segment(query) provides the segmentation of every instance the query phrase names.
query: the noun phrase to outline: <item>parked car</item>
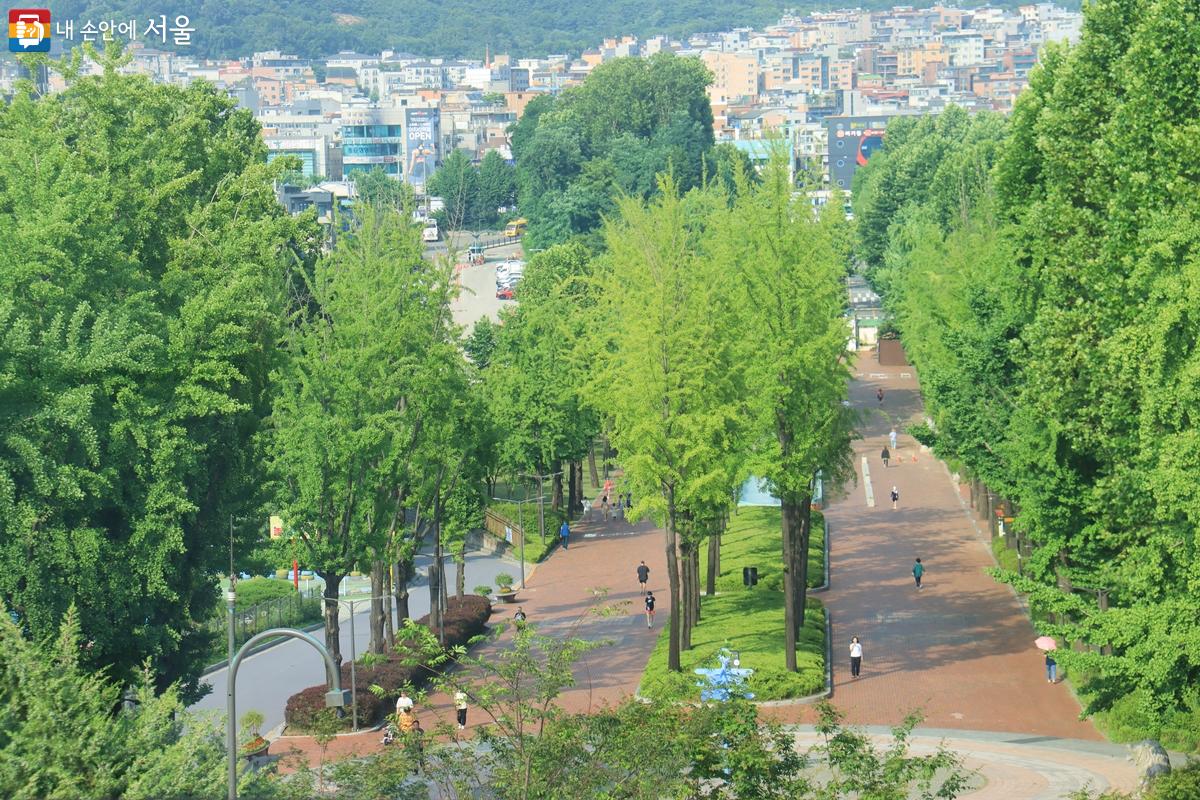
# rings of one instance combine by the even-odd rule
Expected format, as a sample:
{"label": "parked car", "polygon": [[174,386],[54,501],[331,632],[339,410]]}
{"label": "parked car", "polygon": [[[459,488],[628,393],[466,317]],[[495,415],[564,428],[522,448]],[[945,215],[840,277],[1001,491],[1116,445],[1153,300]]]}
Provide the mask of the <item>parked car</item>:
{"label": "parked car", "polygon": [[496,294],[497,299],[511,300],[515,298],[515,285],[503,285],[505,286],[497,287]]}
{"label": "parked car", "polygon": [[519,280],[523,273],[525,265],[523,261],[509,259],[497,265],[496,272],[497,288],[511,281],[515,278]]}

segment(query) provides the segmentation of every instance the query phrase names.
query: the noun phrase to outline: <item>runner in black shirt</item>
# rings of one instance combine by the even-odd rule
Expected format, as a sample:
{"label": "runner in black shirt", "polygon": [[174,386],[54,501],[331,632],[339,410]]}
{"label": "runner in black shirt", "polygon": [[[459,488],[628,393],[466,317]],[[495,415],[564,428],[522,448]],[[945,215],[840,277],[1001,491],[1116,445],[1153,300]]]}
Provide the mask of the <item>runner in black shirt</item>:
{"label": "runner in black shirt", "polygon": [[643,595],[646,593],[646,586],[648,579],[649,569],[643,560],[636,569],[641,591]]}
{"label": "runner in black shirt", "polygon": [[645,598],[645,610],[647,622],[647,629],[651,628],[654,617],[655,599],[651,591],[647,591]]}

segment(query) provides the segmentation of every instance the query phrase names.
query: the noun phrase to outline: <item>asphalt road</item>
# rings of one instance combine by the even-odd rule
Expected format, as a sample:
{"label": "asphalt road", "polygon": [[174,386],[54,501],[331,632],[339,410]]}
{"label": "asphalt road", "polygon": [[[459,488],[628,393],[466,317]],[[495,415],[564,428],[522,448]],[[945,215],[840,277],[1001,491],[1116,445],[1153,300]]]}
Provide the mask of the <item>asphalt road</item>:
{"label": "asphalt road", "polygon": [[514,304],[516,300],[500,300],[495,297],[495,287],[496,266],[507,258],[517,256],[521,250],[519,244],[485,250],[486,262],[481,265],[465,265],[460,268],[459,275],[461,290],[458,297],[453,301],[451,306],[454,322],[469,331],[479,319],[485,316],[497,322],[501,308]]}
{"label": "asphalt road", "polygon": [[[237,697],[237,714],[239,718],[250,709],[258,710],[266,718],[262,729],[264,733],[283,722],[284,709],[289,696],[307,687],[324,683],[326,679],[323,659],[305,642],[290,640],[244,659],[238,670]],[[519,574],[519,564],[494,555],[477,552],[466,555],[466,591],[480,584],[494,585],[495,576],[503,571],[515,577]],[[410,613],[415,619],[427,614],[430,606],[426,575],[433,558],[428,554],[421,554],[417,560],[418,577],[410,586]],[[224,712],[226,708],[227,669],[222,669],[205,676],[204,681],[212,686],[212,691],[194,706],[192,710]],[[355,641],[357,654],[365,652],[369,645],[369,601],[355,603]],[[344,659],[349,660],[351,651],[349,612],[344,610],[341,623],[341,647]],[[447,556],[446,563],[447,580],[453,584],[457,568]],[[320,641],[324,638],[319,630],[312,635]]]}

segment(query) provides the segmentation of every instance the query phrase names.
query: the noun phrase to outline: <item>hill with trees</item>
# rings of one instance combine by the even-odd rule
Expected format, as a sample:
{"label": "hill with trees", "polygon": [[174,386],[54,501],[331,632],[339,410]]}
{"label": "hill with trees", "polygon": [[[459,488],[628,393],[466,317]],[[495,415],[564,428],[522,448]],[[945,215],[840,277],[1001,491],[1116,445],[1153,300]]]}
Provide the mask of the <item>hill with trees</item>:
{"label": "hill with trees", "polygon": [[[305,2],[298,0],[268,0],[238,3],[227,0],[180,0],[166,9],[172,15],[186,15],[196,30],[186,52],[199,56],[232,58],[275,49],[314,59],[343,50],[375,53],[387,48],[422,55],[481,57],[486,49],[523,56],[571,53],[598,46],[603,38],[627,34],[684,36],[694,33],[768,24],[777,20],[785,9],[828,8],[830,4],[781,0],[743,0],[718,5],[697,0],[665,0],[651,4],[623,0],[597,4],[580,0],[525,0],[503,4],[474,0],[437,3],[430,0],[352,0]],[[48,4],[56,17],[87,20],[135,18],[141,22],[164,13],[164,7],[148,0],[64,0]],[[869,9],[891,8],[893,0],[862,0],[851,5]],[[997,5],[1017,6],[1014,0]]]}

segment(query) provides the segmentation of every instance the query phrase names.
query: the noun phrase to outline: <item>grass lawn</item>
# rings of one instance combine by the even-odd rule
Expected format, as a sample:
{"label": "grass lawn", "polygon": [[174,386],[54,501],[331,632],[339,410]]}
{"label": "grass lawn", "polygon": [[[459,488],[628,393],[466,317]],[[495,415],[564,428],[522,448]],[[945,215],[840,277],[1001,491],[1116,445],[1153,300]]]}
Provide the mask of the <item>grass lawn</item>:
{"label": "grass lawn", "polygon": [[[757,700],[776,700],[807,696],[824,688],[825,627],[822,605],[814,596],[809,598],[804,629],[797,649],[798,673],[787,673],[784,668],[783,607],[779,508],[758,507],[741,509],[722,538],[722,570],[717,580],[717,596],[702,598],[701,620],[692,633],[693,648],[681,654],[682,673],[670,673],[666,668],[668,644],[666,611],[658,616],[662,629],[643,678],[642,694],[657,699],[700,699],[693,668],[716,665],[715,655],[723,646],[740,652],[742,666],[756,670],[748,683]],[[823,521],[818,511],[813,513],[812,545],[809,562],[810,586],[823,583]],[[742,585],[742,566],[758,567],[759,585],[749,589]],[[701,547],[701,576],[705,574],[707,548]]]}
{"label": "grass lawn", "polygon": [[1000,568],[1006,570],[1014,572],[1018,571],[1018,561],[1016,549],[1008,548],[1006,537],[997,537],[992,540],[991,544],[993,553]]}
{"label": "grass lawn", "polygon": [[[716,587],[718,593],[742,590],[742,570],[746,565],[758,568],[758,587],[782,592],[783,575],[782,567],[781,513],[778,507],[744,507],[731,517],[728,528],[722,537],[721,570],[717,578]],[[821,512],[813,510],[812,515],[812,528],[808,564],[808,587],[814,588],[824,583],[824,524]],[[707,573],[707,546],[701,546],[701,580]]]}

